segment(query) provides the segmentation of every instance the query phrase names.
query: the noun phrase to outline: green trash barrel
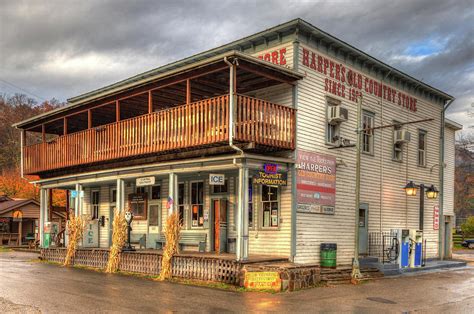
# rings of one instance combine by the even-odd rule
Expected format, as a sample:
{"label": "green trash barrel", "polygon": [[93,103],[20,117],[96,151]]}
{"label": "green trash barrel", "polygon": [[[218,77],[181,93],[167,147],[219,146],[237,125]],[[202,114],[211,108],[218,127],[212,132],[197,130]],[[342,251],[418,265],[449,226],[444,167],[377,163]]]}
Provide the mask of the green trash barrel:
{"label": "green trash barrel", "polygon": [[320,264],[322,268],[336,268],[337,250],[337,244],[335,243],[322,243],[320,247],[321,248],[320,252]]}

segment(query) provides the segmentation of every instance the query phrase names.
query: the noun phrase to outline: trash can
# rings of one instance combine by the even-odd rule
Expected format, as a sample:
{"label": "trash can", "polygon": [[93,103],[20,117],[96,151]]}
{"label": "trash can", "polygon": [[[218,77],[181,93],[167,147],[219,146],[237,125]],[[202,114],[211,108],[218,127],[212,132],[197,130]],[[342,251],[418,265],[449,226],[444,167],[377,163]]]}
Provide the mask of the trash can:
{"label": "trash can", "polygon": [[337,262],[336,264],[337,256],[337,244],[335,243],[322,243],[320,247],[321,248],[320,253],[320,266],[323,268],[336,268]]}

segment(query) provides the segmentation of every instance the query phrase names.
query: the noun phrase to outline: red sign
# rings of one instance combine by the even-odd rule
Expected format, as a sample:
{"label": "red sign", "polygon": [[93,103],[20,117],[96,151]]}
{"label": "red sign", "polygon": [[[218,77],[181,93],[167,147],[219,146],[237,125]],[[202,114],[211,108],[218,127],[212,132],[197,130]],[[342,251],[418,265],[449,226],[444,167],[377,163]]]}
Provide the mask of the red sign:
{"label": "red sign", "polygon": [[268,174],[276,174],[278,171],[278,165],[276,164],[264,164],[264,172]]}
{"label": "red sign", "polygon": [[317,53],[303,47],[303,55],[302,64],[307,67],[326,76],[325,83],[325,91],[335,95],[355,102],[364,90],[368,94],[374,95],[413,112],[417,112],[417,99],[408,95],[398,91],[389,86],[355,71],[338,62],[317,54]]}
{"label": "red sign", "polygon": [[286,48],[282,48],[280,49],[268,52],[258,56],[259,59],[279,65],[285,65],[287,64],[286,59]]}
{"label": "red sign", "polygon": [[299,207],[304,208],[306,206],[299,206],[304,204],[326,206],[335,206],[336,184],[336,160],[335,156],[325,155],[301,150],[297,150],[297,202]]}
{"label": "red sign", "polygon": [[435,230],[439,230],[439,206],[437,205],[436,204],[433,208],[433,229]]}

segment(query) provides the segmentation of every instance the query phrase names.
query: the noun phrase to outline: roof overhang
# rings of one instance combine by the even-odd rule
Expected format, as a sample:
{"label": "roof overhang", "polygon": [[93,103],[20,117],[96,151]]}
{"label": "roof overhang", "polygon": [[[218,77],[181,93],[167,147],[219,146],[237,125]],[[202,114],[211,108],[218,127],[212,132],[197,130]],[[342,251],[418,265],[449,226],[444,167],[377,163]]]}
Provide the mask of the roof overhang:
{"label": "roof overhang", "polygon": [[201,60],[192,62],[193,60],[177,62],[170,64],[128,79],[88,93],[69,99],[67,105],[13,124],[13,127],[20,128],[31,125],[52,116],[63,113],[80,106],[93,102],[130,90],[155,82],[178,75],[182,74],[221,63],[226,66],[225,60],[232,61],[237,60],[242,66],[245,64],[260,67],[290,83],[301,79],[305,76],[291,69],[268,62],[238,51],[233,50]]}
{"label": "roof overhang", "polygon": [[458,131],[463,129],[463,125],[460,124],[452,120],[445,118],[445,126],[454,130]]}

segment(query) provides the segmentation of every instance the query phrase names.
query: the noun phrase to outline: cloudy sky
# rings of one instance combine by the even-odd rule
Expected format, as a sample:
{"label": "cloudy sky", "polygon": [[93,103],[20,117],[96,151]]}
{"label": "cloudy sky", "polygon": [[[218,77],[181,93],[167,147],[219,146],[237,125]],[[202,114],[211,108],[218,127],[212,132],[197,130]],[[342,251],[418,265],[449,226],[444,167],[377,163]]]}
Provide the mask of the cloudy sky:
{"label": "cloudy sky", "polygon": [[456,101],[450,108],[448,117],[474,129],[474,6],[472,0],[353,1],[339,0],[331,1],[297,0],[275,1],[172,1],[82,0],[78,1],[0,0],[0,93],[26,93],[39,100],[56,98],[62,101],[66,99],[207,49],[235,40],[297,17],[301,17],[316,26],[381,60],[456,97]]}

